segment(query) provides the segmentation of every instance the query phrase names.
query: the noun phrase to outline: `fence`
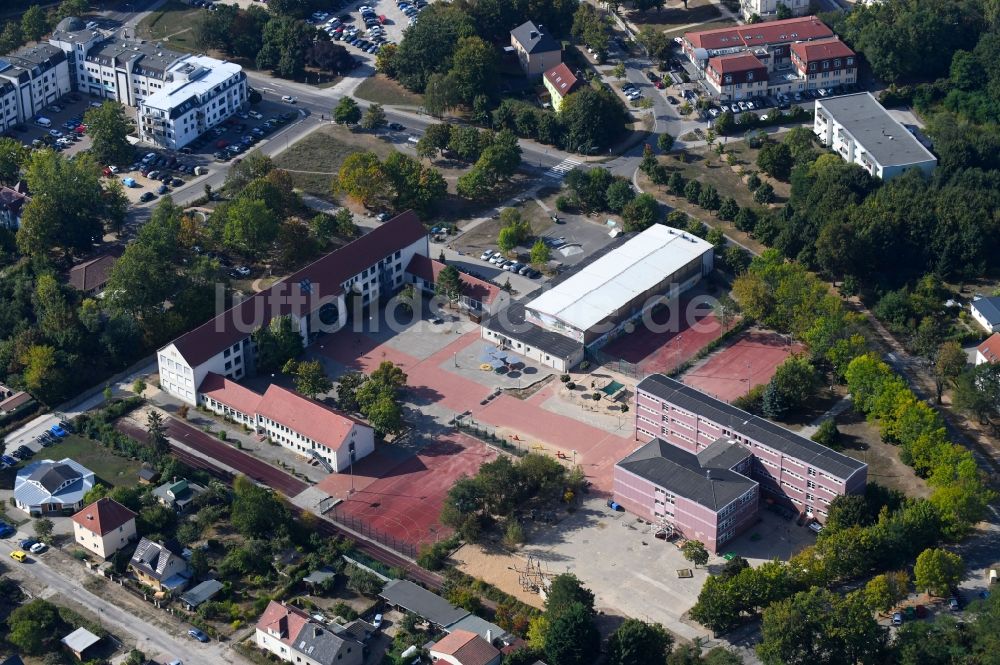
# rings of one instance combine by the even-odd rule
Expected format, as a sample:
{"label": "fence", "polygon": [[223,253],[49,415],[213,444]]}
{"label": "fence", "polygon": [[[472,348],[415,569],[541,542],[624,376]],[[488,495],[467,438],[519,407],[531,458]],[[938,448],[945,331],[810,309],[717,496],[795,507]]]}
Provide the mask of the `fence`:
{"label": "fence", "polygon": [[413,544],[399,540],[391,535],[374,528],[365,519],[346,514],[340,505],[334,507],[326,514],[330,519],[362,536],[367,539],[378,543],[412,559],[417,557],[417,549]]}
{"label": "fence", "polygon": [[586,354],[586,358],[593,364],[601,366],[611,371],[615,371],[631,378],[637,379],[645,376],[648,372],[644,371],[642,363],[631,363],[620,358],[616,358],[598,349],[587,349]]}

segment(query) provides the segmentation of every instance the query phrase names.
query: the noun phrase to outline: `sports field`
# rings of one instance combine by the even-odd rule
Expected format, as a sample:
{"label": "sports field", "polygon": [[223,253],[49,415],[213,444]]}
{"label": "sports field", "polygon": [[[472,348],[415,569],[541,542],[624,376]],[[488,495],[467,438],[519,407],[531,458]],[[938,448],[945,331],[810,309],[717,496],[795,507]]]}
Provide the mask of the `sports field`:
{"label": "sports field", "polygon": [[794,352],[802,352],[802,345],[794,344],[789,346],[788,338],[773,332],[748,331],[735,338],[732,342],[700,364],[693,367],[680,378],[684,383],[729,403],[755,386],[767,383],[774,374],[777,367]]}

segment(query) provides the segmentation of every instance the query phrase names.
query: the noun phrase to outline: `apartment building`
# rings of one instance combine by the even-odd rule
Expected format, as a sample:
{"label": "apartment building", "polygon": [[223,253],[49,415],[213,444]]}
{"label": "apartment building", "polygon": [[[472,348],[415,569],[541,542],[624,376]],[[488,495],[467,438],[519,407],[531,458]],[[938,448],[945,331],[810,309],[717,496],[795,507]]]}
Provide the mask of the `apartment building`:
{"label": "apartment building", "polygon": [[191,56],[177,62],[167,71],[162,88],[139,101],[139,132],[142,140],[173,149],[182,147],[206,131],[220,124],[236,113],[248,102],[248,89],[246,77],[239,65],[203,56]]}
{"label": "apartment building", "polygon": [[70,91],[72,87],[68,61],[63,51],[49,44],[38,44],[19,49],[13,53],[0,57],[0,128],[6,130],[21,122],[27,122]]}
{"label": "apartment building", "polygon": [[841,156],[845,161],[861,165],[870,175],[889,180],[911,169],[918,169],[928,175],[936,168],[937,158],[925,147],[900,123],[891,116],[869,92],[820,99],[815,102],[814,131],[822,143]]}
{"label": "apartment building", "polygon": [[287,316],[302,336],[304,346],[312,343],[320,333],[337,331],[345,325],[350,313],[360,306],[366,306],[398,291],[405,284],[405,269],[416,254],[428,255],[427,230],[413,211],[406,211],[350,243],[322,257],[266,290],[260,291],[160,349],[157,355],[161,389],[194,407],[202,402],[199,389],[210,372],[236,381],[255,372],[253,333],[274,319]]}
{"label": "apartment building", "polygon": [[776,20],[779,6],[784,6],[793,18],[808,14],[810,7],[810,0],[741,0],[741,13],[744,20],[749,21],[752,17],[756,16],[765,21]]}
{"label": "apartment building", "polygon": [[182,147],[200,134],[226,120],[245,104],[248,98],[247,78],[239,65],[201,55],[184,54],[167,49],[158,43],[130,37],[128,27],[116,32],[103,31],[74,17],[68,17],[59,23],[49,40],[49,46],[61,50],[67,61],[69,78],[76,89],[93,97],[112,100],[138,109],[140,137],[147,142],[173,149]]}
{"label": "apartment building", "polygon": [[856,83],[857,67],[855,54],[835,36],[831,29],[813,15],[799,18],[686,33],[682,42],[682,49],[687,56],[705,75],[704,85],[708,93],[723,100],[736,100],[781,93],[794,93],[804,90]]}
{"label": "apartment building", "polygon": [[697,456],[721,439],[737,442],[753,454],[748,477],[757,482],[764,498],[788,505],[822,522],[826,518],[828,505],[837,495],[863,493],[867,480],[867,465],[812,441],[766,420],[748,413],[663,375],[653,374],[638,383],[635,413],[635,436],[640,442],[658,439]]}

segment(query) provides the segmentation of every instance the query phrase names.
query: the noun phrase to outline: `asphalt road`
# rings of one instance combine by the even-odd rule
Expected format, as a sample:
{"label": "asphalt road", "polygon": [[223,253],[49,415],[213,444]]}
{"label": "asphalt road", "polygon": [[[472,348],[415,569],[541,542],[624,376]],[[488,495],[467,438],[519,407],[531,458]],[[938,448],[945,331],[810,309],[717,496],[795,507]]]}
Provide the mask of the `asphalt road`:
{"label": "asphalt road", "polygon": [[151,657],[160,657],[164,662],[179,658],[187,665],[215,665],[219,663],[246,662],[240,656],[221,643],[215,642],[204,644],[197,642],[183,633],[172,634],[151,623],[137,620],[136,616],[84,588],[78,581],[64,576],[44,562],[44,553],[40,558],[33,555],[24,563],[15,563],[9,558],[10,552],[16,549],[16,539],[25,536],[21,534],[6,540],[0,540],[0,556],[9,563],[10,576],[19,579],[31,578],[45,587],[42,597],[47,598],[57,594],[73,599],[91,609],[110,630],[122,638],[126,634],[133,636],[137,647]]}

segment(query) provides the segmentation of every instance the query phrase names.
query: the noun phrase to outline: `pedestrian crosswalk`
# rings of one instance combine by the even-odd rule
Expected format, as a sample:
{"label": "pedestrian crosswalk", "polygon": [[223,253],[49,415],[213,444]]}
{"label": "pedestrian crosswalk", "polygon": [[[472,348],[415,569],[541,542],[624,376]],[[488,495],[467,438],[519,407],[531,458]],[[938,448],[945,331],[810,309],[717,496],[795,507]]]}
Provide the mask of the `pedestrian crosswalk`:
{"label": "pedestrian crosswalk", "polygon": [[549,169],[542,174],[542,177],[557,180],[561,179],[571,170],[582,165],[579,161],[567,158]]}

